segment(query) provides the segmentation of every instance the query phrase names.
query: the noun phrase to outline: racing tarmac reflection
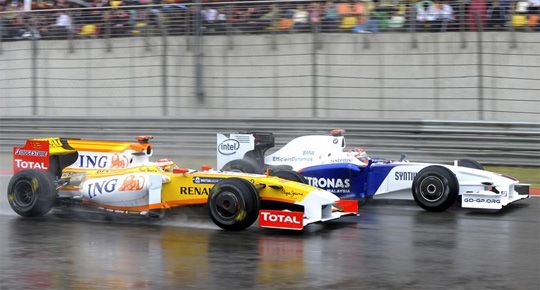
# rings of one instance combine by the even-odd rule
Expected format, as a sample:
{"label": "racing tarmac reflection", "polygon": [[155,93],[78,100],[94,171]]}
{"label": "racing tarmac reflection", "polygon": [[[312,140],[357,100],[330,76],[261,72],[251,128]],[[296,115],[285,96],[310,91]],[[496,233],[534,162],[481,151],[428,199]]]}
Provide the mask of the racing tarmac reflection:
{"label": "racing tarmac reflection", "polygon": [[203,213],[199,219],[190,220],[201,227],[183,227],[184,218],[163,223],[157,222],[88,221],[87,216],[51,215],[36,219],[27,219],[5,214],[0,219],[0,289],[266,289],[320,289],[361,289],[478,288],[539,289],[540,253],[539,241],[540,231],[538,224],[540,208],[540,197],[516,204],[501,213],[481,213],[455,208],[447,212],[434,214],[422,211],[414,205],[369,204],[361,209],[361,216],[347,218],[324,225],[312,225],[304,232],[288,232],[254,227],[242,232],[228,232],[216,229]]}

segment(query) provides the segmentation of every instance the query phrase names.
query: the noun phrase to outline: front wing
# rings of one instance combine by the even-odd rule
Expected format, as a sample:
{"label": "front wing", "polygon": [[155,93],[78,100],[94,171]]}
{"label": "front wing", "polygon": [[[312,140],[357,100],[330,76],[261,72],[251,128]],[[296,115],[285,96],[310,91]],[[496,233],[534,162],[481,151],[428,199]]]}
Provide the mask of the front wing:
{"label": "front wing", "polygon": [[259,226],[265,228],[270,228],[294,230],[301,230],[310,223],[324,222],[340,218],[341,216],[358,214],[358,200],[339,200],[334,204],[329,204],[321,205],[316,211],[313,205],[310,209],[303,212],[284,210],[259,210]]}

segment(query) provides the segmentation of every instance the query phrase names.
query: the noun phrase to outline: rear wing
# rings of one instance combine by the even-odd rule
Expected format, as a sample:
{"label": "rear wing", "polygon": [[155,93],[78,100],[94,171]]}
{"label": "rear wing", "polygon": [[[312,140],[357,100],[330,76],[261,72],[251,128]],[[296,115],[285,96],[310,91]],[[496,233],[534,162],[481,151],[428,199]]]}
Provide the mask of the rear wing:
{"label": "rear wing", "polygon": [[25,145],[22,147],[13,147],[13,174],[26,169],[45,170],[49,170],[49,142],[41,140],[27,140]]}
{"label": "rear wing", "polygon": [[223,134],[217,133],[217,152],[216,150],[217,157],[217,168],[223,168],[224,165],[233,160],[239,159],[243,159],[244,155],[255,148],[255,137],[251,134],[239,134],[233,133],[228,136]]}
{"label": "rear wing", "polygon": [[138,136],[136,142],[101,141],[59,138],[28,139],[23,147],[13,147],[13,170],[14,174],[22,170],[28,169],[41,170],[48,170],[55,176],[61,176],[61,172],[65,167],[75,168],[94,169],[117,168],[124,168],[136,163],[143,163],[148,162],[148,158],[153,154],[153,149],[149,141],[153,136]]}
{"label": "rear wing", "polygon": [[217,140],[216,152],[217,156],[217,167],[221,169],[229,162],[238,159],[242,159],[246,157],[259,161],[264,164],[264,155],[267,149],[274,147],[274,137],[272,133],[262,132],[248,132],[246,133],[232,133],[228,135],[217,133]]}
{"label": "rear wing", "polygon": [[58,138],[45,138],[43,139],[28,139],[23,147],[19,147],[17,146],[13,148],[13,172],[14,174],[22,170],[28,169],[39,170],[49,170],[52,174],[57,175],[60,166],[67,163],[64,167],[74,162],[77,156],[77,151],[69,146],[66,139]]}

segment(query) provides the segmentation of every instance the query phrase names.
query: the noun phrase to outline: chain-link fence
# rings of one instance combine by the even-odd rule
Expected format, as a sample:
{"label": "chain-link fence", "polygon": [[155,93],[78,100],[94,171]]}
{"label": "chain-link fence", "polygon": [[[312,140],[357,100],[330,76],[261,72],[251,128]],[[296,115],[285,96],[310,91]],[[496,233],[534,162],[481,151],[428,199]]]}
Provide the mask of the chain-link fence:
{"label": "chain-link fence", "polygon": [[97,115],[142,116],[311,117],[525,121],[539,122],[540,102],[537,96],[540,89],[540,36],[537,32],[539,9],[526,1],[325,1],[254,1],[142,5],[137,1],[109,1],[102,7],[80,0],[68,0],[58,9],[42,1],[34,3],[34,8],[49,9],[20,12],[11,3],[0,14],[0,115],[66,115],[93,116]]}

